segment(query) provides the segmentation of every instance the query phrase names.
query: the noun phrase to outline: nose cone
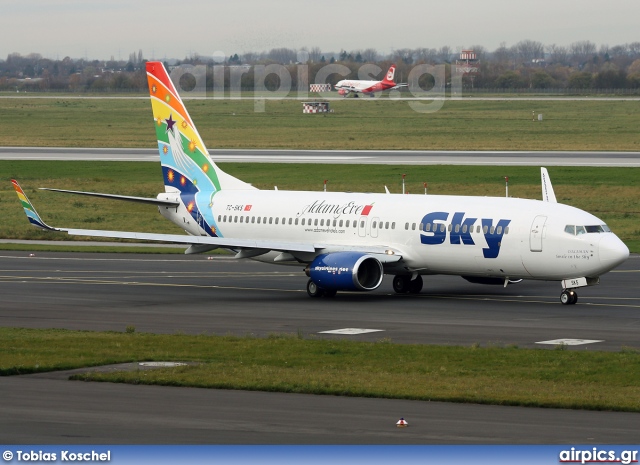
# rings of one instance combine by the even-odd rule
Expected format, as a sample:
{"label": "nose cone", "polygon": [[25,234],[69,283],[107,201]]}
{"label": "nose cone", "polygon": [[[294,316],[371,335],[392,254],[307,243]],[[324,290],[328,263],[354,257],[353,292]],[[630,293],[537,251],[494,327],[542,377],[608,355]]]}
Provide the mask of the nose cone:
{"label": "nose cone", "polygon": [[601,264],[609,270],[614,268],[624,262],[629,256],[629,250],[625,244],[614,234],[610,233],[604,233],[599,243],[599,256]]}

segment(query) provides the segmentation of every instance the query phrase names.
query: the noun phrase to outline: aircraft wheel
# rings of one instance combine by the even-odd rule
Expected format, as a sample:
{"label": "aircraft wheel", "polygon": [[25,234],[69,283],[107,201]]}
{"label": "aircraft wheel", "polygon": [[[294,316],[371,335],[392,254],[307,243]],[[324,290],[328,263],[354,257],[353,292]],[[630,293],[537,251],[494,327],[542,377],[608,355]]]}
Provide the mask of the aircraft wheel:
{"label": "aircraft wheel", "polygon": [[335,297],[337,293],[337,290],[333,289],[324,289],[324,297],[331,298]]}
{"label": "aircraft wheel", "polygon": [[322,297],[325,293],[324,289],[320,288],[314,281],[310,279],[307,284],[307,292],[309,296],[315,298]]}
{"label": "aircraft wheel", "polygon": [[393,287],[395,292],[400,294],[410,292],[410,276],[404,275],[396,275],[393,279]]}
{"label": "aircraft wheel", "polygon": [[572,290],[568,290],[566,289],[561,292],[560,300],[563,305],[572,305],[576,303],[577,303],[578,297],[576,292]]}
{"label": "aircraft wheel", "polygon": [[413,294],[417,294],[420,293],[423,287],[423,280],[420,274],[415,279],[409,282],[409,292]]}

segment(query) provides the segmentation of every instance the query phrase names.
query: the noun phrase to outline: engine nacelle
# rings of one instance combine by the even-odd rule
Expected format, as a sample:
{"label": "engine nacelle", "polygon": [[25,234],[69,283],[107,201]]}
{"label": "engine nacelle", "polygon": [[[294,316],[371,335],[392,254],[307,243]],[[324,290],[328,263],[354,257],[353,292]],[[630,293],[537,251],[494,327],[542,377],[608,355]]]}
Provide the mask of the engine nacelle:
{"label": "engine nacelle", "polygon": [[381,285],[384,273],[383,267],[380,261],[374,257],[361,252],[338,252],[320,255],[309,265],[307,273],[313,282],[321,288],[332,290],[343,290],[372,291]]}

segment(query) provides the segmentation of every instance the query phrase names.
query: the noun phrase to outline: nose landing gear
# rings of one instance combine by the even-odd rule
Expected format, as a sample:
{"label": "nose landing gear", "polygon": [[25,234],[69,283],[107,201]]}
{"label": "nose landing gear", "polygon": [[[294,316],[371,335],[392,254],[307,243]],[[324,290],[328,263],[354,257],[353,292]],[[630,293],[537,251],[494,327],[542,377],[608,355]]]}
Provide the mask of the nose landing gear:
{"label": "nose landing gear", "polygon": [[576,292],[572,289],[564,289],[561,294],[560,299],[560,300],[563,305],[571,305],[576,304],[578,300],[578,296]]}

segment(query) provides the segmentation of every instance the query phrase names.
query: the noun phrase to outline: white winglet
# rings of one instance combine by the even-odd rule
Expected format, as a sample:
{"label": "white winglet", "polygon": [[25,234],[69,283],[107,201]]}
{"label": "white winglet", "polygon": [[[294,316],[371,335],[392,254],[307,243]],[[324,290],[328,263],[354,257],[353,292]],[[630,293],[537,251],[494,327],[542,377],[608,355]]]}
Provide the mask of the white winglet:
{"label": "white winglet", "polygon": [[551,183],[547,169],[541,166],[541,172],[542,194],[542,200],[546,202],[557,203],[556,197]]}

